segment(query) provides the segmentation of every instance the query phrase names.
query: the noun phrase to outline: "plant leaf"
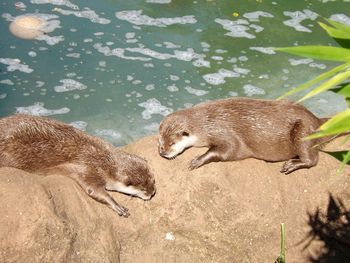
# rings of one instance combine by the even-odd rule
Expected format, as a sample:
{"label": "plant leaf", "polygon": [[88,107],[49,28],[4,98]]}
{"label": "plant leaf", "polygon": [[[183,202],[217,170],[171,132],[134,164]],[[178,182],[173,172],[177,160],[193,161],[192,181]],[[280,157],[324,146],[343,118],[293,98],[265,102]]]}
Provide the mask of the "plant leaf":
{"label": "plant leaf", "polygon": [[276,48],[277,51],[287,52],[288,53],[305,57],[318,59],[336,61],[340,61],[345,62],[350,61],[350,49],[343,48],[339,47],[326,46],[316,45],[311,45],[307,46],[288,47],[280,48]]}
{"label": "plant leaf", "polygon": [[309,136],[305,138],[306,140],[311,139],[313,139],[327,136],[332,135],[334,135],[350,131],[350,110],[349,108],[337,114],[325,123],[320,127],[320,131]]}
{"label": "plant leaf", "polygon": [[332,76],[342,70],[350,66],[350,62],[349,62],[338,66],[326,72],[321,74],[315,78],[287,92],[278,98],[276,99],[278,100],[284,98],[284,97],[292,95],[303,90],[307,89],[313,85],[323,80]]}
{"label": "plant leaf", "polygon": [[325,20],[332,26],[329,26],[321,22],[319,22],[319,24],[322,28],[326,30],[329,35],[334,38],[343,39],[350,39],[350,26],[348,26],[330,19],[326,19],[325,17]]}
{"label": "plant leaf", "polygon": [[344,30],[342,29],[329,26],[321,22],[319,22],[319,24],[322,28],[326,30],[329,35],[334,38],[341,39],[350,39],[350,30]]}
{"label": "plant leaf", "polygon": [[350,151],[348,151],[346,155],[345,155],[343,160],[340,166],[337,170],[338,175],[339,174],[342,173],[345,165],[349,163],[350,159]]}
{"label": "plant leaf", "polygon": [[297,102],[299,102],[303,101],[309,98],[327,90],[341,83],[350,77],[350,70],[346,71],[341,73],[339,73],[330,79],[318,86],[308,93],[302,98]]}
{"label": "plant leaf", "polygon": [[348,84],[342,86],[342,87],[334,89],[331,90],[334,91],[336,93],[341,95],[345,98],[349,98],[350,96],[350,83],[346,83]]}
{"label": "plant leaf", "polygon": [[[335,158],[341,162],[345,162],[343,161],[347,159],[345,158],[349,152],[349,151],[344,150],[346,151],[332,151],[334,152],[328,151],[321,151],[328,154]],[[350,164],[348,159],[345,163],[348,164]]]}

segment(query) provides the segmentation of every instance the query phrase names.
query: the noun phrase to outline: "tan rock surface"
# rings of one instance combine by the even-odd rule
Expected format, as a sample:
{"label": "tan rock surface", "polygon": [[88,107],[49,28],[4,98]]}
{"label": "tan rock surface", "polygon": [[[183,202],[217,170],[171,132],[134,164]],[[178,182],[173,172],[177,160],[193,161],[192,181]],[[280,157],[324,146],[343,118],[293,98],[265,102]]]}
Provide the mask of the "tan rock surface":
{"label": "tan rock surface", "polygon": [[[315,214],[317,207],[325,213],[330,201],[330,196],[341,199],[348,212],[350,208],[350,184],[349,167],[342,176],[334,174],[338,166],[338,161],[324,153],[320,153],[320,161],[317,166],[308,170],[300,170],[288,175],[279,173],[282,163],[267,163],[263,161],[252,159],[237,162],[213,163],[191,172],[186,168],[193,157],[205,151],[205,149],[190,149],[173,161],[165,160],[157,154],[156,136],[146,138],[125,147],[126,151],[146,157],[156,176],[157,193],[150,202],[113,192],[114,198],[130,209],[131,216],[127,219],[117,216],[112,210],[88,197],[72,179],[57,175],[42,177],[9,168],[0,168],[0,261],[11,262],[47,262],[117,262],[120,254],[120,262],[250,262],[274,262],[279,253],[280,235],[280,223],[284,222],[286,226],[287,262],[310,262],[308,256],[320,257],[319,252],[324,243],[320,241],[314,241],[303,251],[310,228],[308,213]],[[348,219],[344,216],[340,220],[343,224],[346,234],[350,236]]]}

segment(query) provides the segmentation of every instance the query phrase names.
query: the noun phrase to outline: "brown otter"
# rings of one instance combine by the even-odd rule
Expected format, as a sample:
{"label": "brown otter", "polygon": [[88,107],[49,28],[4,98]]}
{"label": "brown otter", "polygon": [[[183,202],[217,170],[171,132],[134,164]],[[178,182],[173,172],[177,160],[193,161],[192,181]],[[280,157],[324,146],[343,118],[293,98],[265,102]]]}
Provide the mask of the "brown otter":
{"label": "brown otter", "polygon": [[120,215],[125,217],[129,216],[128,209],[117,203],[106,190],[113,190],[139,197],[147,201],[155,194],[155,180],[145,160],[137,156],[129,154],[117,149],[103,140],[89,135],[71,126],[52,119],[25,115],[14,115],[0,119],[0,167],[6,166],[44,174],[55,172],[66,175],[76,180],[90,197],[106,205]]}
{"label": "brown otter", "polygon": [[318,160],[318,150],[315,146],[323,139],[303,141],[303,138],[316,131],[325,120],[318,118],[303,106],[286,100],[280,101],[251,99],[245,98],[231,98],[201,103],[191,108],[180,110],[169,115],[161,122],[159,129],[159,154],[168,159],[172,159],[190,147],[209,147],[208,152],[192,160],[189,169],[194,169],[211,162],[240,160],[251,157],[268,161],[286,161],[280,172],[287,174],[301,168],[309,168],[316,165]]}

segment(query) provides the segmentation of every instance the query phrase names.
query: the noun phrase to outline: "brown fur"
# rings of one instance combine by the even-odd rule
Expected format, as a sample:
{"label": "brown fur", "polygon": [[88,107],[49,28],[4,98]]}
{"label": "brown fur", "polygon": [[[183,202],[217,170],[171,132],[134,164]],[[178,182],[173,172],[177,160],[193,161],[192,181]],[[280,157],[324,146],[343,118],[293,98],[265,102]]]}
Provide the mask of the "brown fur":
{"label": "brown fur", "polygon": [[185,136],[196,135],[199,141],[193,146],[198,147],[209,147],[209,151],[191,161],[190,169],[195,169],[210,162],[239,160],[251,157],[268,161],[286,161],[280,171],[287,174],[301,168],[308,168],[317,164],[318,158],[318,149],[314,146],[322,141],[320,140],[303,141],[303,138],[316,131],[325,120],[319,119],[310,112],[304,106],[287,101],[262,100],[243,98],[233,98],[201,103],[191,108],[178,111],[167,116],[162,122],[159,129],[160,142],[159,151],[162,156],[166,155],[171,149],[171,145]]}
{"label": "brown fur", "polygon": [[69,125],[48,118],[23,115],[14,115],[12,116],[0,119],[0,167],[6,166],[26,170],[24,171],[35,172],[46,174],[56,172],[67,175],[76,180],[89,196],[100,202],[105,204],[120,215],[125,216],[129,215],[127,208],[120,205],[110,196],[106,190],[107,186],[116,182],[120,182],[127,186],[131,185],[149,196],[153,195],[155,191],[155,184],[154,177],[149,168],[145,160],[137,156],[126,153],[117,149],[100,139],[89,135]]}

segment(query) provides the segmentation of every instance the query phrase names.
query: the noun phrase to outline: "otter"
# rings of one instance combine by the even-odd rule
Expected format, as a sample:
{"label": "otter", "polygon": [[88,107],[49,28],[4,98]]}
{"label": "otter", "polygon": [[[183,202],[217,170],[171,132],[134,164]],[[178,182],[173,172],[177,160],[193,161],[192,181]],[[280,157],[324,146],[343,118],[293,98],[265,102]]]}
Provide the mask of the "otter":
{"label": "otter", "polygon": [[12,167],[44,175],[55,173],[66,175],[75,180],[90,197],[114,210],[118,215],[126,217],[130,215],[127,208],[117,203],[106,190],[116,191],[148,200],[155,194],[155,179],[147,163],[143,158],[121,151],[99,138],[87,134],[67,124],[49,118],[18,114],[0,119],[0,167]]}
{"label": "otter", "polygon": [[193,170],[211,162],[240,160],[248,158],[254,158],[272,162],[286,161],[280,172],[288,174],[298,169],[314,167],[317,163],[319,150],[316,146],[324,141],[325,139],[303,140],[303,138],[315,132],[326,119],[319,119],[303,106],[286,100],[279,101],[244,98],[229,98],[200,103],[190,108],[177,111],[165,117],[161,123],[159,129],[158,151],[161,156],[168,159],[174,158],[190,147],[205,147],[209,148],[207,152],[191,161],[189,169]]}

